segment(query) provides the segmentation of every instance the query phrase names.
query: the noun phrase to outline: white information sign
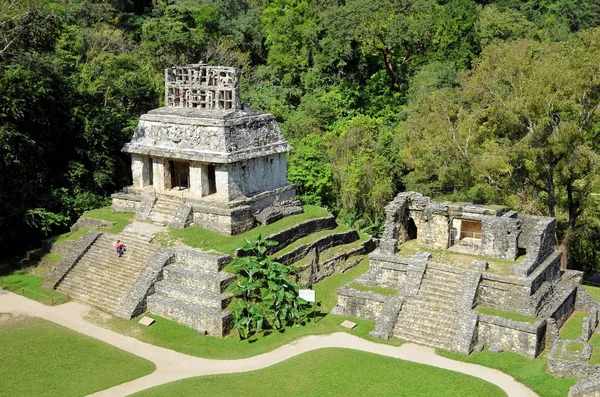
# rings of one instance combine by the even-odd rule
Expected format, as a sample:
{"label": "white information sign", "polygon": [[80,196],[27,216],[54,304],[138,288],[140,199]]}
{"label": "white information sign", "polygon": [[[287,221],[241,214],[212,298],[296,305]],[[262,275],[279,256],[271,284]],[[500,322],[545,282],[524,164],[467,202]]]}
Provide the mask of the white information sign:
{"label": "white information sign", "polygon": [[316,295],[314,290],[302,289],[299,290],[299,295],[300,297],[308,302],[315,302],[316,300]]}

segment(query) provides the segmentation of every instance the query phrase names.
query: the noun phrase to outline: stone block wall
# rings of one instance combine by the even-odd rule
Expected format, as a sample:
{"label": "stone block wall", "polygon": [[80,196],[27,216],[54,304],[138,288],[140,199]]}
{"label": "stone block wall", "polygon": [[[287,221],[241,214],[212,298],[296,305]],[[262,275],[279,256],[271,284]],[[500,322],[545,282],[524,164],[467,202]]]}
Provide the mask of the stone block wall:
{"label": "stone block wall", "polygon": [[520,220],[514,218],[506,217],[483,216],[481,219],[482,230],[481,243],[481,254],[511,260],[516,259],[518,254],[517,243],[517,238],[520,232]]}
{"label": "stone block wall", "polygon": [[114,226],[117,222],[111,222],[99,219],[85,218],[85,213],[70,227],[70,231],[73,232],[83,229],[88,228],[93,228],[95,229],[103,227],[109,227]]}
{"label": "stone block wall", "polygon": [[424,211],[409,209],[409,215],[414,221],[418,231],[417,240],[420,244],[438,249],[446,249],[449,245],[449,229],[447,211],[446,213],[436,211],[433,210],[429,207]]}
{"label": "stone block wall", "polygon": [[136,194],[124,193],[116,193],[111,196],[112,200],[111,207],[113,211],[124,212],[137,212],[138,207],[142,199],[140,195]]}
{"label": "stone block wall", "polygon": [[503,310],[512,311],[523,306],[523,301],[529,297],[529,289],[527,284],[519,281],[518,279],[511,277],[504,277],[492,274],[485,273],[479,287],[477,299],[478,303],[483,306],[495,308]]}
{"label": "stone block wall", "polygon": [[370,263],[369,272],[362,277],[369,279],[369,284],[392,288],[399,288],[404,284],[406,277],[408,266],[411,262],[410,259],[384,254],[379,251],[375,251],[369,255]]}
{"label": "stone block wall", "polygon": [[369,291],[359,291],[345,286],[338,289],[338,303],[334,313],[339,315],[352,316],[371,321],[376,321],[380,314],[385,303],[388,298],[382,295]]}
{"label": "stone block wall", "polygon": [[527,233],[530,235],[519,239],[519,246],[527,242],[526,248],[527,252],[525,260],[520,264],[515,266],[510,271],[517,276],[526,277],[530,275],[540,264],[546,260],[548,256],[552,254],[555,249],[555,241],[556,219],[547,217],[532,217],[525,220],[525,231],[522,233]]}
{"label": "stone block wall", "polygon": [[501,346],[505,351],[510,351],[534,358],[544,349],[544,340],[546,329],[546,323],[544,319],[534,324],[524,323],[483,314],[479,314],[478,337],[478,343],[493,346]]}
{"label": "stone block wall", "polygon": [[266,157],[254,158],[233,163],[228,165],[227,169],[229,176],[228,180],[229,184],[228,190],[230,199],[234,199],[241,196],[251,196],[257,193],[275,189],[287,185],[286,172],[287,174],[287,161],[285,153],[278,153]]}

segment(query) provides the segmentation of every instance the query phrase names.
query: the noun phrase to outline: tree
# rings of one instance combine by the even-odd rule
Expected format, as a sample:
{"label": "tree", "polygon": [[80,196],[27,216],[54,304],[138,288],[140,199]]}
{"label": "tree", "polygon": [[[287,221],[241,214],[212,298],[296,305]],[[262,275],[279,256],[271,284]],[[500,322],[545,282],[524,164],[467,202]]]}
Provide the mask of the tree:
{"label": "tree", "polygon": [[475,189],[472,193],[480,192],[483,184],[487,184],[483,200],[496,196],[508,195],[518,199],[520,204],[543,203],[546,208],[544,213],[551,216],[565,215],[566,223],[560,247],[566,254],[579,219],[585,208],[590,193],[599,186],[598,173],[600,162],[598,140],[598,112],[600,102],[600,31],[594,30],[581,34],[578,38],[562,43],[543,43],[527,40],[492,45],[483,51],[481,62],[470,73],[465,75],[460,88],[425,98],[417,105],[401,131],[407,140],[405,152],[407,164],[415,170],[408,175],[407,182],[422,181],[430,185],[436,181],[447,182],[440,185],[440,193],[451,193],[451,189]]}
{"label": "tree", "polygon": [[324,16],[324,24],[327,28],[327,32],[321,44],[324,48],[329,48],[328,54],[339,54],[335,59],[343,58],[336,62],[347,62],[350,55],[354,53],[353,48],[358,45],[360,51],[379,58],[387,73],[390,91],[400,90],[400,85],[406,81],[406,66],[417,55],[425,51],[431,41],[436,7],[434,1],[426,0],[349,0],[342,5],[329,9]]}

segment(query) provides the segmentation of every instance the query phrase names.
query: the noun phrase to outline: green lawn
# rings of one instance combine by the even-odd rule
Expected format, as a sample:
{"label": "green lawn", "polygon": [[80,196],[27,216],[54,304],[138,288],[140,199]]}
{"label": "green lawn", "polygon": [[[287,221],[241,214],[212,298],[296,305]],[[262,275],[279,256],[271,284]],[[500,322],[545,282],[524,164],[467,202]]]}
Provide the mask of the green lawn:
{"label": "green lawn", "polygon": [[600,287],[597,287],[585,285],[584,288],[592,297],[592,298],[598,302],[600,302]]}
{"label": "green lawn", "polygon": [[[401,345],[400,341],[396,339],[385,341],[371,337],[367,334],[374,328],[374,323],[359,319],[328,314],[337,302],[337,288],[353,279],[367,270],[369,260],[365,259],[361,264],[345,273],[332,276],[315,285],[316,299],[322,303],[317,312],[317,322],[313,323],[311,312],[310,321],[304,325],[287,327],[281,331],[273,331],[259,334],[241,342],[235,332],[225,338],[199,335],[196,331],[172,321],[150,314],[148,315],[158,321],[150,327],[143,327],[136,322],[115,318],[104,320],[98,316],[90,317],[89,320],[124,334],[133,336],[145,342],[195,356],[219,359],[231,359],[249,357],[269,351],[308,335],[329,334],[335,332],[348,332],[363,338],[393,345]],[[339,326],[346,318],[357,323],[357,327],[352,330]]]}
{"label": "green lawn", "polygon": [[43,280],[43,276],[31,274],[21,270],[12,270],[6,269],[2,272],[0,272],[0,287],[7,290],[11,291],[42,303],[46,305],[55,305],[67,302],[69,298],[64,295],[57,292],[42,288],[41,284]]}
{"label": "green lawn", "polygon": [[88,218],[105,220],[111,222],[117,222],[113,227],[106,228],[102,228],[102,231],[108,233],[120,233],[126,226],[132,222],[135,215],[135,213],[131,212],[117,212],[113,211],[110,207],[105,207],[85,212],[82,217]]}
{"label": "green lawn", "polygon": [[349,283],[349,287],[355,289],[355,290],[372,292],[383,295],[390,296],[396,295],[399,291],[396,289],[383,287],[371,286],[362,284],[355,282]]}
{"label": "green lawn", "polygon": [[581,311],[574,311],[571,315],[567,321],[563,325],[560,330],[560,337],[563,339],[576,339],[582,336],[582,330],[583,318],[590,315],[589,313]]}
{"label": "green lawn", "polygon": [[482,365],[488,367],[497,369],[513,377],[533,390],[540,396],[545,397],[566,397],[570,388],[576,383],[575,379],[566,378],[558,379],[546,372],[547,362],[547,351],[535,359],[528,358],[512,352],[505,352],[497,354],[484,351],[467,355],[440,350],[439,349],[435,352],[442,356],[461,361]]}
{"label": "green lawn", "polygon": [[40,319],[0,315],[0,395],[11,396],[83,396],[126,382],[153,372],[155,368],[153,363],[94,339],[80,334],[58,325]]}
{"label": "green lawn", "polygon": [[267,368],[245,373],[207,376],[187,379],[162,385],[133,395],[138,396],[190,396],[194,395],[219,396],[263,396],[267,395],[288,396],[404,396],[410,397],[427,396],[445,397],[470,396],[484,397],[491,396],[507,396],[500,388],[477,378],[437,368],[364,352],[344,349],[331,348],[308,352]]}
{"label": "green lawn", "polygon": [[477,311],[483,314],[485,314],[515,321],[528,323],[533,324],[541,319],[516,312],[512,312],[499,309],[481,306],[477,306]]}
{"label": "green lawn", "polygon": [[304,221],[311,219],[329,216],[329,213],[324,209],[319,207],[306,205],[304,208],[304,213],[289,216],[271,224],[265,226],[261,225],[245,233],[234,236],[227,236],[195,226],[188,227],[183,229],[171,229],[169,239],[179,239],[186,244],[193,247],[202,248],[206,250],[213,250],[229,254],[233,254],[235,250],[245,245],[244,238],[255,240],[259,234],[266,236],[284,230]]}

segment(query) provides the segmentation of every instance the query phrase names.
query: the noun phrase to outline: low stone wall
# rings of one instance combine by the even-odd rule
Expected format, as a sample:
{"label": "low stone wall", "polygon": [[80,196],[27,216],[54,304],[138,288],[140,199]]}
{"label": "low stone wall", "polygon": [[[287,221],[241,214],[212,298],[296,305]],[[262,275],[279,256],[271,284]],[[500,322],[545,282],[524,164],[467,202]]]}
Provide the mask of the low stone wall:
{"label": "low stone wall", "polygon": [[581,381],[574,385],[569,391],[568,397],[600,397],[600,377],[593,378],[589,378]]}
{"label": "low stone wall", "polygon": [[103,227],[110,227],[114,226],[117,222],[111,222],[99,219],[90,218],[86,218],[84,213],[70,228],[70,232],[75,232],[82,229],[89,228],[97,229]]}
{"label": "low stone wall", "polygon": [[342,264],[346,262],[350,257],[365,254],[370,252],[375,248],[375,244],[371,238],[354,249],[346,252],[343,252],[336,256],[317,264],[309,263],[300,268],[298,277],[302,286],[310,282],[316,283],[338,271],[342,273],[349,269],[358,265],[361,259],[356,259],[355,264],[350,264],[344,268],[340,268]]}
{"label": "low stone wall", "polygon": [[305,244],[300,246],[285,254],[275,258],[275,260],[283,264],[288,265],[296,262],[302,259],[313,249],[317,249],[319,252],[335,246],[351,243],[359,239],[358,233],[354,230],[350,230],[345,232],[330,234],[319,239],[311,243]]}
{"label": "low stone wall", "polygon": [[102,233],[95,231],[90,231],[83,236],[71,245],[71,249],[63,254],[62,258],[58,264],[48,274],[44,279],[42,285],[44,288],[53,290],[60,284],[67,274],[86,253],[90,247],[102,234]]}
{"label": "low stone wall", "polygon": [[[326,229],[334,229],[337,225],[334,217],[330,215],[326,217],[311,219],[295,225],[278,233],[266,236],[267,239],[275,241],[279,244],[269,248],[266,254],[271,254],[277,251],[299,239],[321,230]],[[249,255],[240,249],[237,249],[235,256],[242,256]]]}
{"label": "low stone wall", "polygon": [[549,357],[548,362],[547,371],[552,374],[559,377],[572,377],[580,379],[595,378],[600,378],[600,365],[591,365],[584,361],[567,360],[558,358],[558,351],[555,351],[561,348],[562,343],[556,343]]}
{"label": "low stone wall", "polygon": [[193,224],[225,235],[237,235],[252,229],[255,225],[251,206],[243,206],[232,208],[219,207],[192,203],[193,217]]}
{"label": "low stone wall", "polygon": [[184,325],[194,329],[201,333],[219,337],[223,337],[230,333],[233,325],[233,318],[230,312],[223,312],[211,309],[207,309],[197,305],[191,305],[175,300],[165,298],[156,294],[147,297],[148,305],[148,309],[153,312],[158,312],[167,318],[174,319],[178,322]]}
{"label": "low stone wall", "polygon": [[155,255],[149,259],[148,263],[144,268],[128,292],[123,298],[114,314],[118,317],[129,319],[140,315],[146,311],[146,300],[147,296],[154,293],[154,285],[162,276],[162,269],[167,265],[173,262],[174,256],[170,249],[159,249]]}
{"label": "low stone wall", "polygon": [[388,298],[380,294],[369,291],[359,291],[343,285],[338,291],[338,303],[334,311],[334,314],[357,317],[366,320],[375,321],[380,314],[384,304]]}
{"label": "low stone wall", "polygon": [[555,319],[556,323],[559,328],[566,322],[575,309],[575,303],[577,295],[576,293],[577,291],[575,287],[571,293],[567,295],[566,299],[555,308],[550,316],[551,318]]}
{"label": "low stone wall", "polygon": [[371,285],[379,285],[383,287],[399,288],[405,281],[408,267],[411,261],[397,256],[384,254],[377,250],[369,255],[370,263],[370,268],[368,272],[363,277],[369,279]]}
{"label": "low stone wall", "polygon": [[577,289],[576,310],[586,311],[590,312],[593,308],[600,310],[600,303],[594,300],[590,294],[583,288],[580,284]]}
{"label": "low stone wall", "polygon": [[142,196],[138,194],[126,193],[116,193],[111,196],[112,198],[112,203],[111,207],[114,211],[123,212],[137,212],[139,206],[142,199]]}
{"label": "low stone wall", "polygon": [[483,314],[479,314],[478,337],[478,343],[493,346],[500,345],[503,349],[534,358],[544,349],[544,338],[546,330],[546,324],[545,320],[541,320],[534,324],[524,323]]}
{"label": "low stone wall", "polygon": [[170,248],[171,252],[175,255],[174,262],[181,262],[186,264],[186,266],[195,267],[206,270],[217,272],[221,270],[232,260],[231,256],[219,253],[206,252],[200,249],[186,247],[184,248]]}
{"label": "low stone wall", "polygon": [[599,313],[598,309],[594,308],[590,312],[590,316],[585,317],[583,320],[582,329],[582,339],[585,341],[589,341],[589,340],[595,331],[599,321]]}

